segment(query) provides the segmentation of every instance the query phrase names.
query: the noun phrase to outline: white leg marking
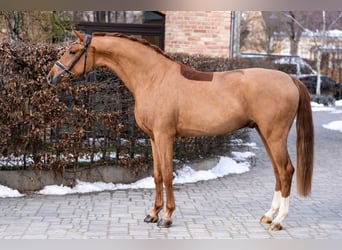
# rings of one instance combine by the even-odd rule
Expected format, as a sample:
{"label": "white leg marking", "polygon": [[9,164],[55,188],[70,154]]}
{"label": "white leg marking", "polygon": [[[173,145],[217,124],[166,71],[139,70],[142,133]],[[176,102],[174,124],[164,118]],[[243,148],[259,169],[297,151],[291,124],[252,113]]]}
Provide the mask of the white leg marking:
{"label": "white leg marking", "polygon": [[281,205],[281,192],[279,191],[275,191],[274,194],[272,203],[271,207],[265,214],[266,217],[273,219],[275,214],[277,213]]}
{"label": "white leg marking", "polygon": [[287,217],[289,210],[289,197],[285,198],[281,197],[280,202],[280,207],[279,212],[277,216],[273,221],[273,224],[281,224],[282,221]]}

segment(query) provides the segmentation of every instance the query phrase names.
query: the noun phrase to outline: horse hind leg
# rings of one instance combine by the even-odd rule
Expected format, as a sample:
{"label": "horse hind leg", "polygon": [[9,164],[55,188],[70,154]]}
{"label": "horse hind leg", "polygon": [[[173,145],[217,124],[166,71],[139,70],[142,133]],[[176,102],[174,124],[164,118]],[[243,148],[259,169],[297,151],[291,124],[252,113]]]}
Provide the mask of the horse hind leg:
{"label": "horse hind leg", "polygon": [[[271,207],[260,219],[260,223],[264,223],[269,224],[269,230],[271,230],[278,231],[282,229],[282,224],[283,220],[287,217],[289,210],[289,196],[285,197],[287,198],[282,197],[281,191],[275,191],[274,194]],[[275,217],[276,213],[278,215]]]}
{"label": "horse hind leg", "polygon": [[[279,175],[277,169],[278,168],[274,168],[274,173],[276,181],[275,189],[272,202],[271,207],[260,219],[260,223],[267,224],[271,224],[275,215],[279,210],[280,204],[280,196],[281,198],[280,185]],[[275,166],[275,163],[272,157],[271,151],[268,144],[267,140],[264,137],[259,128],[260,127],[256,127],[257,130],[262,140],[266,150],[268,154],[273,166]]]}
{"label": "horse hind leg", "polygon": [[283,220],[287,217],[289,209],[289,200],[291,188],[293,174],[294,172],[294,168],[289,157],[286,144],[287,136],[281,136],[280,139],[276,139],[268,138],[263,137],[261,132],[259,131],[273,165],[276,182],[271,208],[261,217],[260,222],[270,224],[268,229],[277,231],[282,229],[282,224]]}
{"label": "horse hind leg", "polygon": [[271,224],[273,221],[274,216],[276,215],[279,210],[280,206],[281,192],[279,191],[274,191],[273,199],[272,201],[271,208],[261,217],[260,222],[260,223],[267,224]]}
{"label": "horse hind leg", "polygon": [[[275,160],[278,171],[279,178],[280,182],[280,193],[281,197],[278,199],[279,210],[277,216],[273,220],[269,227],[270,230],[282,230],[282,223],[284,219],[288,216],[289,208],[289,203],[292,181],[294,172],[294,168],[290,159],[288,153],[286,146],[286,141],[285,141],[278,146],[282,149],[278,153],[275,149],[274,157],[278,157]],[[280,199],[280,205],[279,203]]]}

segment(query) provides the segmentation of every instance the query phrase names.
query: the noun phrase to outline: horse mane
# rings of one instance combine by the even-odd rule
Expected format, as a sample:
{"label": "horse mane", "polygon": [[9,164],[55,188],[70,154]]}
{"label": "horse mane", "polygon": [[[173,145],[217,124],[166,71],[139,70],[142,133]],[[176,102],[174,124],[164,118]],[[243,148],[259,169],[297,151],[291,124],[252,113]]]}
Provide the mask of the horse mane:
{"label": "horse mane", "polygon": [[129,36],[119,33],[98,32],[97,32],[96,32],[91,35],[96,36],[109,36],[122,38],[127,39],[132,41],[137,42],[145,46],[150,48],[156,52],[173,61],[175,61],[173,58],[168,55],[162,50],[157,46],[152,44],[146,40],[144,39],[131,36]]}
{"label": "horse mane", "polygon": [[122,38],[130,40],[134,42],[137,42],[149,48],[150,48],[159,54],[163,55],[164,57],[173,61],[179,64],[181,68],[180,73],[186,78],[190,80],[205,81],[211,81],[213,78],[213,72],[204,72],[198,71],[182,63],[175,60],[170,56],[167,54],[157,46],[150,43],[147,40],[130,36],[129,36],[119,33],[97,32],[96,32],[91,35],[96,36],[109,36]]}

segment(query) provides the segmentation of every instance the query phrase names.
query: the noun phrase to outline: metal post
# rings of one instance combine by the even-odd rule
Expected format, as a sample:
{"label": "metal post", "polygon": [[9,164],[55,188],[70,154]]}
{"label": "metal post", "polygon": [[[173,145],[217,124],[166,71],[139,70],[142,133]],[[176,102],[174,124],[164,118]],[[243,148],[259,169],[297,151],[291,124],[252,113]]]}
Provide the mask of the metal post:
{"label": "metal post", "polygon": [[231,14],[231,26],[230,33],[231,31],[230,40],[230,57],[233,58],[234,58],[240,55],[240,24],[241,12],[239,11],[232,11]]}
{"label": "metal post", "polygon": [[321,38],[321,45],[318,49],[317,60],[317,76],[316,91],[316,95],[321,95],[321,69],[322,51],[325,47],[326,29],[326,15],[325,11],[322,11],[323,25],[322,33]]}
{"label": "metal post", "polygon": [[240,55],[240,35],[241,17],[241,13],[240,11],[236,11],[235,22],[235,41],[234,43],[235,47],[234,51],[235,57],[239,57]]}
{"label": "metal post", "polygon": [[234,42],[235,38],[234,40],[235,32],[235,11],[231,11],[231,20],[230,24],[231,22],[230,33],[230,53],[229,57],[232,58],[234,58],[235,54],[234,56]]}

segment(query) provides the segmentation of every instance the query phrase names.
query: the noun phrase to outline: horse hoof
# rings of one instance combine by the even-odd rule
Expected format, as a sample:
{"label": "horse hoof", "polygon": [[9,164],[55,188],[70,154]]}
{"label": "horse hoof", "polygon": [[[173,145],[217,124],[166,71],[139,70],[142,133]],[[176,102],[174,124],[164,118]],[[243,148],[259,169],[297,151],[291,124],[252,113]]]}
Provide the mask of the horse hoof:
{"label": "horse hoof", "polygon": [[264,216],[261,217],[260,222],[262,224],[271,224],[272,222],[272,218],[268,217],[264,215]]}
{"label": "horse hoof", "polygon": [[169,228],[171,226],[172,222],[173,221],[169,220],[161,219],[160,221],[159,219],[157,226],[160,228]]}
{"label": "horse hoof", "polygon": [[282,226],[280,223],[271,223],[269,226],[269,230],[272,231],[278,231],[282,230],[283,227]]}
{"label": "horse hoof", "polygon": [[158,216],[156,217],[154,217],[148,214],[145,218],[144,221],[144,222],[149,223],[157,223],[158,221]]}

